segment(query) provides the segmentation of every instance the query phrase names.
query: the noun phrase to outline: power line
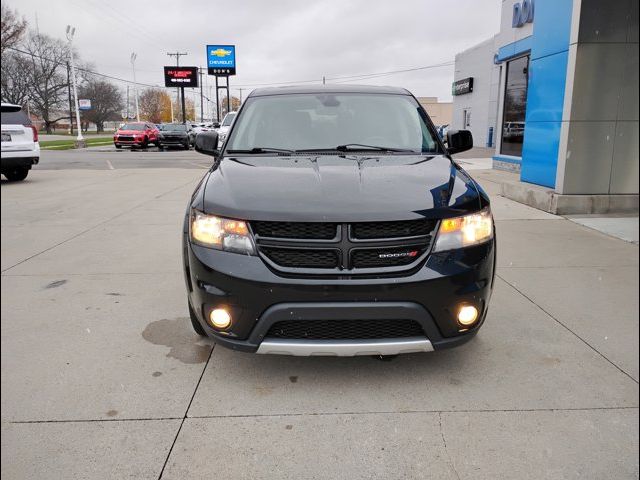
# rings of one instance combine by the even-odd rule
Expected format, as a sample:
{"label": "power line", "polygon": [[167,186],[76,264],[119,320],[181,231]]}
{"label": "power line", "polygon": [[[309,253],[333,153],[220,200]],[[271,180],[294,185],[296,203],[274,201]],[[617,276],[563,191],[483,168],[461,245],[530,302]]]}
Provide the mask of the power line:
{"label": "power line", "polygon": [[[160,85],[156,84],[155,85],[138,82],[134,82],[131,80],[121,78],[110,75],[104,74],[81,67],[76,66],[76,70],[80,71],[101,77],[130,84],[136,83],[143,86],[154,88],[162,88]],[[37,58],[46,60],[46,58],[39,55],[12,47],[6,47],[6,49]]]}
{"label": "power line", "polygon": [[[454,65],[453,61],[436,64],[390,71],[356,75],[329,77],[325,79],[336,83],[345,83],[356,80],[366,80],[391,75],[416,71],[445,67]],[[321,83],[321,78],[313,79],[267,83],[244,84],[234,85],[235,89],[250,87],[269,86],[288,85],[308,83]],[[135,84],[132,80],[125,79],[110,75],[104,74],[80,67],[76,67],[77,70],[105,78],[129,84]],[[43,59],[44,57],[12,47],[5,47],[8,49],[23,54]],[[162,88],[162,86],[157,84],[154,85],[137,82],[138,85],[154,88]],[[176,54],[183,55],[185,54],[177,52],[169,55],[176,56]]]}
{"label": "power line", "polygon": [[[346,76],[328,77],[324,80],[328,81],[336,81],[336,83],[341,83],[340,80],[361,80],[402,73],[417,71],[454,65],[455,62],[451,61],[437,64],[410,68],[398,70],[365,74]],[[320,77],[315,79],[311,79],[294,81],[288,81],[268,83],[261,83],[236,85],[236,87],[250,87],[267,86],[284,85],[306,83],[319,83],[323,80]]]}

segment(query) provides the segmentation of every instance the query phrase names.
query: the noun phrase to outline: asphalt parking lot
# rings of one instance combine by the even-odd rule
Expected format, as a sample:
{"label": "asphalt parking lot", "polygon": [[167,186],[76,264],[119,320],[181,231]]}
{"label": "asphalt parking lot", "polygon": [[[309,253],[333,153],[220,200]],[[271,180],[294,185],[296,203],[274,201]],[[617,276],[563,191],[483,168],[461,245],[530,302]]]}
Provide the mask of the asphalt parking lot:
{"label": "asphalt parking lot", "polygon": [[500,197],[496,173],[475,166],[472,172],[491,196],[499,244],[498,271],[489,317],[475,340],[455,350],[400,356],[387,362],[372,358],[314,358],[259,356],[228,351],[194,335],[189,324],[180,260],[180,228],[189,195],[211,161],[192,151],[117,151],[111,147],[79,151],[43,152],[41,162],[23,183],[1,183],[2,475],[7,478],[134,478],[447,479],[638,479],[638,245]]}

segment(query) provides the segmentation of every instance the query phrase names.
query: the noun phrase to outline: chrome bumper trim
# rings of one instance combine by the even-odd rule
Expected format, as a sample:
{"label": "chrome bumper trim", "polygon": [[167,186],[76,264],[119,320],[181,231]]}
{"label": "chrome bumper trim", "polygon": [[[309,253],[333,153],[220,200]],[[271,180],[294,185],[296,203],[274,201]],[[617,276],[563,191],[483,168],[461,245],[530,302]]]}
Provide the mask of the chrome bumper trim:
{"label": "chrome bumper trim", "polygon": [[412,337],[399,339],[365,340],[304,340],[266,339],[261,343],[256,353],[261,354],[273,354],[299,356],[350,356],[373,355],[394,355],[407,353],[430,352],[434,350],[430,341],[423,337]]}

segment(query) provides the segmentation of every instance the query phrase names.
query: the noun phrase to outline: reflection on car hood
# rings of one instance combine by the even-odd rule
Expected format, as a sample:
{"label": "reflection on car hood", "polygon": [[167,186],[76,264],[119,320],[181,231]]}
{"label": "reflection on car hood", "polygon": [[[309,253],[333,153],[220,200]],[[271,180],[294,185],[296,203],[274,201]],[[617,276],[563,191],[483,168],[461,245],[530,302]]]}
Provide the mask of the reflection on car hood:
{"label": "reflection on car hood", "polygon": [[118,130],[116,133],[116,134],[121,135],[134,135],[138,134],[142,135],[146,133],[144,131],[136,130]]}
{"label": "reflection on car hood", "polygon": [[424,217],[439,218],[465,214],[480,209],[481,199],[475,184],[463,170],[444,156],[404,155],[373,155],[368,157],[347,155],[267,156],[225,157],[209,174],[203,198],[204,212],[230,217],[252,220],[297,221],[326,221],[333,222],[406,220]]}

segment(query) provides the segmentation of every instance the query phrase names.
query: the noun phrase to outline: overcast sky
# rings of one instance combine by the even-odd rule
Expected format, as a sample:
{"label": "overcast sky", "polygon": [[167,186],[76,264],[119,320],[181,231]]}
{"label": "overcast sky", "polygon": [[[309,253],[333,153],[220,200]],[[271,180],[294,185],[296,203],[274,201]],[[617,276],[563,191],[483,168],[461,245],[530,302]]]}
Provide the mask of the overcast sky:
{"label": "overcast sky", "polygon": [[[432,65],[452,61],[456,53],[490,37],[498,31],[501,0],[398,0],[392,1],[356,0],[200,0],[180,1],[150,0],[145,1],[97,0],[3,0],[4,4],[19,11],[34,29],[37,20],[40,32],[63,39],[66,25],[71,24],[76,27],[75,45],[83,59],[92,62],[98,72],[131,79],[130,53],[134,51],[138,54],[136,70],[139,83],[163,84],[162,66],[174,63],[165,53],[179,51],[190,54],[181,58],[181,65],[205,66],[206,59],[205,44],[236,44],[238,75],[231,78],[231,88],[246,87],[243,96],[256,84],[299,81],[346,76],[383,72]],[[418,96],[436,96],[443,100],[450,100],[453,65],[352,82],[406,87]]]}

